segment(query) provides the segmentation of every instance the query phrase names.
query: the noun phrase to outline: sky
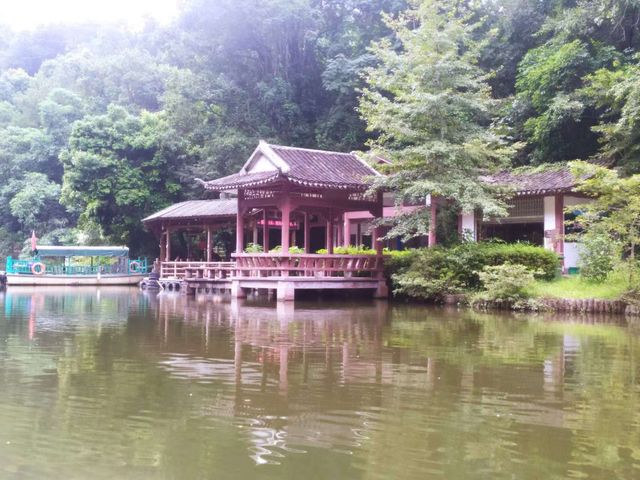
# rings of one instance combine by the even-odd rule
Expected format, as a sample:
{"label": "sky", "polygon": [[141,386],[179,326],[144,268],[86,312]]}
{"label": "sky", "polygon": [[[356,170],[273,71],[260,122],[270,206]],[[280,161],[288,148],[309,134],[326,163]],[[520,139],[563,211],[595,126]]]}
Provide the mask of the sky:
{"label": "sky", "polygon": [[42,24],[55,23],[76,23],[83,22],[126,23],[130,28],[135,29],[141,27],[144,23],[145,19],[150,17],[162,23],[168,23],[177,13],[180,0],[0,0],[0,23],[8,25],[14,30],[30,30]]}

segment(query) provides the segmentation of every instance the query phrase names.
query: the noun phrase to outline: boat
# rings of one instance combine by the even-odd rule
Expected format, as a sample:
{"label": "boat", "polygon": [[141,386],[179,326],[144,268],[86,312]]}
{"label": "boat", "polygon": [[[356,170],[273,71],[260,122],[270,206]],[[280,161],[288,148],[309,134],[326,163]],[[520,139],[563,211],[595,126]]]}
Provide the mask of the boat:
{"label": "boat", "polygon": [[6,282],[8,286],[20,285],[31,286],[47,285],[51,286],[138,285],[148,272],[147,258],[129,259],[129,249],[125,247],[101,246],[38,246],[33,252],[33,256],[28,259],[14,259],[8,256],[6,264]]}

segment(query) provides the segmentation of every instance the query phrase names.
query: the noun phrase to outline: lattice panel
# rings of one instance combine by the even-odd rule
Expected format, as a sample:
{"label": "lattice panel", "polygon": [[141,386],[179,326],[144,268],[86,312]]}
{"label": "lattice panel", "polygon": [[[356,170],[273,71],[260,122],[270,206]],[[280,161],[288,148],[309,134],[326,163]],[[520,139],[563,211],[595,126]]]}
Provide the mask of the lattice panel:
{"label": "lattice panel", "polygon": [[544,215],[543,197],[518,197],[510,201],[510,205],[508,209],[509,217],[539,217]]}

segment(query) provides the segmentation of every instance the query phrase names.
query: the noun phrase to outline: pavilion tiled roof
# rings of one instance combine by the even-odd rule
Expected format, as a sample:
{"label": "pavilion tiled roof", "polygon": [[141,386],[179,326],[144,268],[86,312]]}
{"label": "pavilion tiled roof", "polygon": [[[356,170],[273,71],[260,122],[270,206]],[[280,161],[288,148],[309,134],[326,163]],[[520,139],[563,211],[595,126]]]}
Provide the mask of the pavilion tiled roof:
{"label": "pavilion tiled roof", "polygon": [[256,172],[248,172],[244,171],[205,183],[206,189],[222,191],[270,185],[280,183],[291,183],[314,188],[356,190],[363,191],[369,188],[372,177],[380,174],[354,154],[263,144],[269,149],[271,154],[276,155],[281,166],[276,170]]}
{"label": "pavilion tiled roof", "polygon": [[143,219],[142,222],[147,223],[165,220],[179,220],[209,218],[234,217],[237,213],[237,199],[194,200],[178,203],[165,208]]}
{"label": "pavilion tiled roof", "polygon": [[490,184],[514,190],[516,195],[520,196],[541,195],[571,192],[577,184],[576,178],[574,177],[566,163],[559,164],[548,164],[535,167],[522,167],[483,177],[484,181]]}

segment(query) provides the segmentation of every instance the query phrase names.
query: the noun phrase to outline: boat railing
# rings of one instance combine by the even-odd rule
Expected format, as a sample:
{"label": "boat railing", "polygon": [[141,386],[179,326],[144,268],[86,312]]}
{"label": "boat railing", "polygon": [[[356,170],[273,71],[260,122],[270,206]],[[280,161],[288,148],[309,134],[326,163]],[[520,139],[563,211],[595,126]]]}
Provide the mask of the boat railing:
{"label": "boat railing", "polygon": [[105,265],[81,265],[51,264],[38,258],[23,260],[18,260],[8,256],[7,261],[7,273],[14,274],[22,274],[29,275],[33,274],[33,266],[39,262],[45,265],[44,270],[41,272],[52,275],[114,275],[128,275],[143,274],[148,271],[148,267],[147,260],[143,258],[134,260]]}

